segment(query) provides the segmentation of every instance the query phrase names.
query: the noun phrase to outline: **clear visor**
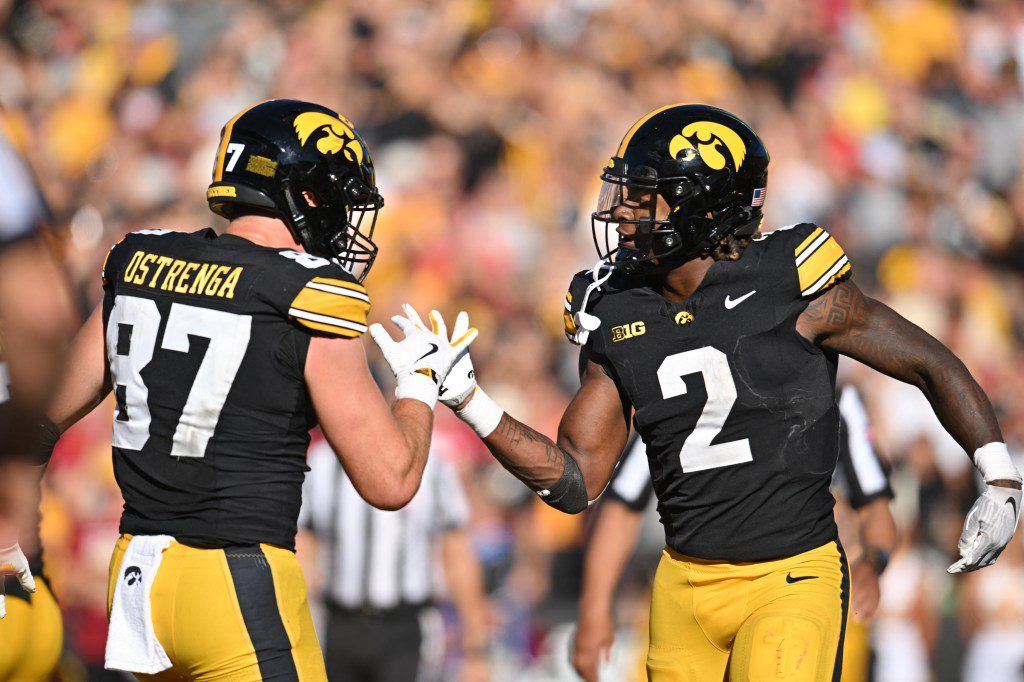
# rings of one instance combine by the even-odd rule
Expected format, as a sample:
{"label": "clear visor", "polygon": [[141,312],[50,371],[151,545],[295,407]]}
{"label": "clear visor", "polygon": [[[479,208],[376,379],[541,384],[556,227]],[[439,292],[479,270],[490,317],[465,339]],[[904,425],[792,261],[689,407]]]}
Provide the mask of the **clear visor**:
{"label": "clear visor", "polygon": [[633,182],[630,178],[604,175],[596,209],[592,216],[592,226],[595,245],[602,258],[612,258],[622,242],[628,242],[628,248],[644,250],[652,232],[668,226],[669,207],[651,184]]}

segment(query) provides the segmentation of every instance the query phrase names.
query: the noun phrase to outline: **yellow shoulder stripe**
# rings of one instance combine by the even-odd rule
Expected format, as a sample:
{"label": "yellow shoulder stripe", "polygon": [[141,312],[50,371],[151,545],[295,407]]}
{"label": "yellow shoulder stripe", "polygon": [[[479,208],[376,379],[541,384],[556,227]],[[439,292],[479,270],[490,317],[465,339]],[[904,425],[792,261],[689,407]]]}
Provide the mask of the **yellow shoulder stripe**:
{"label": "yellow shoulder stripe", "polygon": [[570,312],[564,312],[563,317],[566,336],[575,337],[578,330],[572,315]]}
{"label": "yellow shoulder stripe", "polygon": [[801,295],[806,296],[826,290],[835,281],[850,271],[851,266],[845,252],[835,239],[819,228],[820,233],[804,245],[797,249],[796,261]]}
{"label": "yellow shoulder stripe", "polygon": [[339,296],[335,294],[319,291],[314,289],[304,288],[296,297],[290,307],[318,314],[364,323],[370,307],[368,302],[361,301],[357,299]]}
{"label": "yellow shoulder stripe", "polygon": [[820,227],[818,227],[795,249],[794,256],[799,257],[805,249],[821,235],[825,231]]}
{"label": "yellow shoulder stripe", "polygon": [[356,335],[366,331],[366,320],[371,305],[365,293],[333,284],[333,280],[331,285],[314,281],[307,284],[297,295],[290,306],[289,314],[301,324],[322,331],[333,331],[329,329],[322,329],[324,325],[354,331]]}

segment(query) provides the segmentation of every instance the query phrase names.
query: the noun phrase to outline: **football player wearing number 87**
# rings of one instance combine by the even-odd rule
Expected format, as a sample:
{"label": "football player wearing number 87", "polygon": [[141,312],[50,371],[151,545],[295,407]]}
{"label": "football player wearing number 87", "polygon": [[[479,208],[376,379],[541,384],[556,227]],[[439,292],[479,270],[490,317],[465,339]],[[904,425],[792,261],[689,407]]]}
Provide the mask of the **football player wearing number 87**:
{"label": "football player wearing number 87", "polygon": [[68,367],[49,412],[51,441],[111,393],[115,401],[112,442],[115,474],[126,502],[108,584],[109,631],[105,666],[149,679],[325,680],[325,669],[294,548],[310,428],[318,423],[356,489],[370,504],[385,509],[399,509],[413,497],[425,467],[440,382],[474,335],[441,345],[423,328],[406,327],[406,339],[388,344],[387,353],[398,374],[398,399],[390,407],[371,378],[360,336],[365,332],[370,298],[362,283],[376,255],[372,231],[383,200],[376,188],[371,155],[349,120],[322,105],[274,99],[246,109],[225,124],[207,197],[211,209],[230,221],[225,233],[151,230],[130,234],[111,249],[102,271],[105,298],[73,343]]}
{"label": "football player wearing number 87", "polygon": [[452,369],[441,396],[479,435],[496,458],[554,508],[573,514],[586,509],[607,484],[633,422],[646,445],[667,543],[653,588],[647,668],[652,682],[767,679],[815,682],[839,679],[850,586],[848,566],[837,536],[829,487],[838,456],[839,420],[835,390],[837,356],[841,353],[922,389],[942,423],[972,457],[988,487],[968,516],[953,573],[990,565],[1013,536],[1020,510],[1021,477],[1010,461],[992,406],[963,364],[943,345],[881,303],[864,295],[850,279],[852,264],[836,240],[822,227],[806,223],[760,234],[769,156],[755,132],[735,115],[704,105],[672,105],[650,112],[629,130],[601,175],[604,185],[591,223],[601,261],[572,280],[565,304],[566,335],[580,346],[580,387],[564,414],[555,441],[511,417],[478,388],[468,356]]}

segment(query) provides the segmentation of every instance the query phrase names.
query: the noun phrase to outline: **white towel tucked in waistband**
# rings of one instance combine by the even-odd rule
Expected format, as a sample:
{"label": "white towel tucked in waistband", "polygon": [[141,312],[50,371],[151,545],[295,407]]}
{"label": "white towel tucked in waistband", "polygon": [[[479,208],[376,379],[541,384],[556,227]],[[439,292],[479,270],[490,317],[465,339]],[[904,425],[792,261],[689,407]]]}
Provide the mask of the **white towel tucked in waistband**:
{"label": "white towel tucked in waistband", "polygon": [[165,535],[152,536],[133,536],[121,562],[113,597],[105,656],[105,669],[147,674],[155,674],[172,667],[172,663],[157,638],[152,621],[150,595],[151,589],[162,560],[163,552],[175,538]]}

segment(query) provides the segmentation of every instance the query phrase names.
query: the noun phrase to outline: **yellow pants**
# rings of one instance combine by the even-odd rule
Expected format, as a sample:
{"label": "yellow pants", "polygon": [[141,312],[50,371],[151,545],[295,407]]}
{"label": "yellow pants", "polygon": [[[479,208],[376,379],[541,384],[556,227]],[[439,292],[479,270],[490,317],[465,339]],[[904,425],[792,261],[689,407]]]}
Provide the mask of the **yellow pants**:
{"label": "yellow pants", "polygon": [[[233,682],[293,680],[316,682],[326,681],[325,666],[309,610],[304,579],[293,552],[265,544],[225,549],[198,549],[174,542],[166,549],[152,588],[150,602],[155,633],[174,667],[157,675],[137,675],[141,680],[229,680]],[[118,541],[111,560],[107,607],[109,613],[117,580],[122,578],[121,564],[131,536],[122,536]]]}
{"label": "yellow pants", "polygon": [[841,549],[835,541],[790,558],[764,562],[730,563],[689,558],[665,548],[653,585],[647,666],[650,682],[754,682],[783,680],[787,682],[838,682],[849,595],[848,567]]}
{"label": "yellow pants", "polygon": [[0,680],[15,682],[32,682],[49,680],[59,663],[62,649],[63,631],[61,613],[47,582],[37,575],[35,579],[37,591],[30,595],[12,588],[13,578],[8,578],[7,617],[0,620]]}
{"label": "yellow pants", "polygon": [[870,628],[851,614],[848,622],[843,647],[842,672],[842,682],[868,682],[869,676],[871,651],[870,642]]}

